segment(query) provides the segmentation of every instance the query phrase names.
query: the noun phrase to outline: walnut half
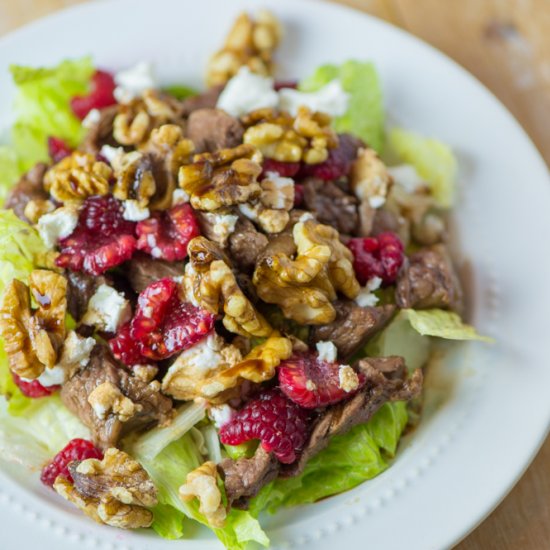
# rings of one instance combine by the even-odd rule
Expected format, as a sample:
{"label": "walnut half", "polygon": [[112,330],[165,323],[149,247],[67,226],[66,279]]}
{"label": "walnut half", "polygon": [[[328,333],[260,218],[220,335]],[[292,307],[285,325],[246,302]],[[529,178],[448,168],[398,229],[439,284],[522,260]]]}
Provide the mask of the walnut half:
{"label": "walnut half", "polygon": [[[52,368],[56,365],[59,353],[66,334],[65,324],[67,280],[62,276],[50,271],[42,270],[34,270],[29,277],[29,286],[15,279],[7,286],[0,307],[0,334],[3,339],[11,370],[22,378],[34,379],[40,376],[46,368]],[[38,305],[37,309],[31,308],[31,294]]]}
{"label": "walnut half", "polygon": [[149,476],[139,463],[124,452],[111,447],[105,453],[103,460],[91,459],[73,462],[68,466],[74,483],[60,476],[55,481],[54,488],[62,497],[72,503],[97,522],[124,529],[131,529],[149,527],[153,520],[153,513],[148,509],[158,504],[157,490]]}

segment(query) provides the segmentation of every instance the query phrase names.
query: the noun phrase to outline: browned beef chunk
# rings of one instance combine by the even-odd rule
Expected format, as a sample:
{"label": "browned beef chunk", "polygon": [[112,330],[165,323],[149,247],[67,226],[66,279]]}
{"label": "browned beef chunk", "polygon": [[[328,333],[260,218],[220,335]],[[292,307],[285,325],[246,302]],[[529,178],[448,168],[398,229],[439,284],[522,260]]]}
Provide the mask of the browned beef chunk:
{"label": "browned beef chunk", "polygon": [[181,104],[183,115],[188,116],[194,111],[201,109],[211,109],[215,108],[220,94],[223,89],[224,85],[217,85],[198,95],[185,99]]}
{"label": "browned beef chunk", "polygon": [[236,508],[247,508],[249,499],[256,495],[260,490],[264,486],[276,478],[279,472],[279,463],[272,453],[267,453],[260,445],[252,458],[242,458],[237,460],[225,459],[218,466],[219,470],[225,481],[225,487],[228,498],[232,506]]}
{"label": "browned beef chunk", "polygon": [[178,277],[183,275],[184,271],[184,264],[179,262],[170,262],[155,259],[145,254],[136,254],[128,264],[127,274],[131,287],[136,293],[140,293],[150,284],[160,279],[167,277]]}
{"label": "browned beef chunk", "polygon": [[[105,346],[99,344],[94,348],[89,364],[62,386],[61,395],[63,403],[91,430],[95,444],[104,449],[115,446],[121,437],[134,430],[142,429],[158,423],[165,423],[170,420],[172,412],[172,400],[160,393],[158,382],[147,383],[131,374],[121,366],[116,364],[110,353],[109,349]],[[126,397],[130,399],[136,406],[135,414],[125,422],[121,422],[118,416],[111,412],[103,419],[98,416],[87,399],[95,388],[105,382],[110,382]]]}
{"label": "browned beef chunk", "polygon": [[331,323],[324,325],[313,326],[310,333],[310,337],[312,344],[321,341],[332,341],[339,351],[339,356],[343,359],[350,357],[362,347],[377,332],[386,326],[395,311],[395,306],[391,305],[376,307],[362,307],[349,300],[339,300],[333,304],[337,313],[336,319]]}
{"label": "browned beef chunk", "polygon": [[34,167],[21,177],[19,181],[10,192],[6,200],[5,205],[5,209],[12,209],[17,217],[24,221],[29,222],[23,213],[28,202],[32,200],[44,200],[48,199],[48,193],[44,190],[43,183],[43,179],[48,167],[45,163],[37,163]]}
{"label": "browned beef chunk", "polygon": [[418,309],[435,308],[450,309],[460,311],[462,304],[462,293],[459,281],[452,265],[450,257],[444,245],[436,245],[421,250],[411,256],[400,273],[397,283],[396,296],[397,305],[401,308],[414,308]]}
{"label": "browned beef chunk", "polygon": [[235,230],[229,238],[228,244],[229,252],[235,267],[244,272],[249,272],[253,270],[260,255],[264,250],[268,244],[268,238],[262,233],[260,233],[250,221],[244,218],[240,218],[236,225]]}
{"label": "browned beef chunk", "polygon": [[99,153],[103,145],[108,145],[117,147],[120,146],[113,137],[113,128],[114,120],[119,110],[119,105],[113,105],[100,110],[100,116],[99,120],[91,125],[80,147],[82,151],[95,155]]}
{"label": "browned beef chunk", "polygon": [[231,116],[224,111],[219,109],[199,109],[192,112],[188,119],[186,131],[187,137],[193,141],[197,153],[204,152],[214,152],[221,149],[235,147],[241,143],[243,138],[244,128],[238,119]]}
{"label": "browned beef chunk", "polygon": [[405,222],[400,222],[398,216],[391,211],[381,208],[376,210],[373,221],[371,233],[374,236],[387,232],[391,232],[399,234]]}
{"label": "browned beef chunk", "polygon": [[367,358],[359,361],[357,368],[366,376],[366,384],[362,390],[349,400],[330,407],[321,413],[313,426],[310,438],[298,461],[291,465],[282,467],[281,476],[290,477],[300,474],[303,470],[308,460],[325,448],[333,437],[346,433],[352,428],[360,424],[366,423],[385,402],[392,401],[409,400],[420,394],[422,386],[422,373],[418,368],[409,379],[403,358],[393,356],[382,358]]}
{"label": "browned beef chunk", "polygon": [[107,284],[107,279],[102,276],[93,276],[80,272],[67,271],[66,276],[68,281],[67,298],[68,311],[75,320],[79,321],[86,311],[90,299],[101,284]]}
{"label": "browned beef chunk", "polygon": [[336,228],[340,233],[349,235],[354,234],[358,231],[358,200],[353,196],[344,192],[339,186],[332,182],[328,181],[326,182],[316,178],[308,178],[303,181],[304,193],[304,202],[307,209],[311,211],[319,222]]}

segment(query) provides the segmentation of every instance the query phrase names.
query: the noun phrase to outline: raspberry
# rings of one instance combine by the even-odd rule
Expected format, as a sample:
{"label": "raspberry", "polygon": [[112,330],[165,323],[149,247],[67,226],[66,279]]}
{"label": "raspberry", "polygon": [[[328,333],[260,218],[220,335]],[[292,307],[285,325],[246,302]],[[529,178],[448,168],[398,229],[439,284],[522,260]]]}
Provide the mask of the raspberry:
{"label": "raspberry", "polygon": [[131,367],[131,366],[150,363],[150,360],[142,355],[138,344],[131,336],[131,323],[129,322],[120,327],[115,337],[108,342],[114,357],[120,361],[125,365]]}
{"label": "raspberry", "polygon": [[278,91],[284,88],[298,89],[298,82],[294,80],[290,80],[288,81],[277,81],[274,83],[274,87],[275,91]]}
{"label": "raspberry", "polygon": [[273,172],[277,173],[280,177],[293,177],[297,174],[300,169],[300,163],[285,162],[281,162],[273,159],[265,158],[262,165],[262,176],[260,177],[265,177],[268,172]]}
{"label": "raspberry", "polygon": [[97,70],[91,80],[91,92],[86,96],[76,96],[72,98],[70,104],[74,113],[79,119],[83,120],[92,109],[101,109],[117,103],[114,94],[115,84],[113,76],[108,72]]}
{"label": "raspberry", "polygon": [[166,211],[154,212],[150,218],[138,223],[136,230],[138,237],[137,247],[154,257],[170,261],[183,260],[187,255],[187,248],[189,241],[201,234],[192,209],[189,204],[179,204]]}
{"label": "raspberry", "polygon": [[205,337],[214,328],[214,316],[206,311],[180,299],[178,293],[178,284],[170,278],[164,278],[149,285],[139,296],[135,315],[131,322],[130,335],[138,344],[140,352],[143,356],[155,360],[165,359],[181,351],[190,347]]}
{"label": "raspberry", "polygon": [[380,234],[376,237],[360,238],[353,238],[348,241],[347,246],[352,251],[354,258],[354,268],[357,279],[361,285],[365,285],[372,277],[380,277],[385,285],[389,285],[395,282],[404,259],[403,245],[398,236],[389,232]]}
{"label": "raspberry", "polygon": [[328,159],[322,163],[316,164],[302,164],[300,171],[298,175],[300,178],[309,176],[316,177],[325,181],[336,180],[347,175],[351,167],[352,163],[356,158],[358,149],[360,146],[360,141],[356,138],[348,134],[339,134],[339,143],[338,147],[329,150]]}
{"label": "raspberry", "polygon": [[62,386],[56,385],[46,387],[41,384],[38,380],[26,381],[21,378],[16,374],[12,372],[12,376],[15,383],[26,397],[33,398],[37,398],[46,397],[51,395]]}
{"label": "raspberry", "polygon": [[298,208],[303,205],[304,201],[304,188],[302,184],[295,183],[294,186],[294,208]]}
{"label": "raspberry", "polygon": [[134,236],[135,223],[123,219],[121,202],[110,195],[91,197],[85,200],[79,216],[78,224],[73,233],[59,242],[60,254],[56,260],[56,265],[74,271],[83,271],[92,275],[97,275],[130,259],[136,247],[136,240]]}
{"label": "raspberry", "polygon": [[55,164],[59,162],[72,153],[72,150],[64,140],[51,136],[47,140],[49,156]]}
{"label": "raspberry", "polygon": [[[281,390],[288,398],[302,407],[309,409],[331,405],[349,397],[354,394],[341,388],[339,375],[340,367],[338,363],[321,360],[315,353],[307,353],[293,356],[289,359],[281,362],[278,368],[278,377]],[[361,375],[359,388],[364,379]]]}
{"label": "raspberry", "polygon": [[288,399],[279,389],[275,388],[265,392],[255,399],[251,401],[236,413],[230,421],[222,426],[219,432],[221,443],[229,445],[238,445],[254,439],[259,439],[265,451],[274,453],[280,462],[287,464],[294,462],[304,446],[307,440],[310,416],[309,412]]}
{"label": "raspberry", "polygon": [[73,480],[68,469],[69,464],[75,461],[80,461],[91,458],[99,459],[103,459],[103,453],[89,441],[77,438],[72,440],[54,457],[50,463],[43,468],[41,475],[41,480],[43,484],[52,487],[58,476],[64,477],[72,483]]}

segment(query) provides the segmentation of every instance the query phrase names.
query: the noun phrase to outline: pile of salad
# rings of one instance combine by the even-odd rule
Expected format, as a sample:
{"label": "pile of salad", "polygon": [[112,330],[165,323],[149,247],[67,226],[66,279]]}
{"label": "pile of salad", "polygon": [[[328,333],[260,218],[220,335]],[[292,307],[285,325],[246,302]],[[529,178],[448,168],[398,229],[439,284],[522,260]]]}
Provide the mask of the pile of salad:
{"label": "pile of salad", "polygon": [[206,91],[199,93],[183,85],[161,87],[147,62],[114,74],[94,67],[90,58],[68,60],[53,68],[11,67],[17,90],[11,140],[0,148],[0,189],[6,206],[0,213],[0,458],[30,467],[47,487],[100,523],[124,529],[151,528],[168,540],[190,536],[193,521],[210,527],[228,549],[242,549],[250,542],[270,544],[258,521],[259,513],[312,502],[346,491],[386,470],[395,455],[402,434],[417,421],[422,402],[422,371],[430,357],[433,338],[484,339],[461,320],[463,296],[447,247],[446,213],[452,206],[456,162],[448,146],[399,128],[386,131],[380,82],[371,62],[352,61],[318,67],[310,76],[295,82],[276,80],[274,54],[283,34],[277,18],[263,11],[254,17],[244,13],[237,18],[224,44],[207,65]]}

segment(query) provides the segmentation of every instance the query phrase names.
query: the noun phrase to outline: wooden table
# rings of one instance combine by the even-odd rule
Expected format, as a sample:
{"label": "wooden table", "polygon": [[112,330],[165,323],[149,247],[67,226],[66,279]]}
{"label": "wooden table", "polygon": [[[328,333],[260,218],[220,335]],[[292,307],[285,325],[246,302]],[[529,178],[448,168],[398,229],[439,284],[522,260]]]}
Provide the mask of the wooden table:
{"label": "wooden table", "polygon": [[[506,105],[528,132],[550,165],[550,0],[337,0],[342,3],[373,14],[406,29],[439,48],[464,66],[490,88]],[[532,465],[511,493],[490,517],[458,546],[457,550],[542,550],[550,548],[550,442],[549,438]],[[0,35],[32,19],[40,17],[54,10],[78,3],[83,0],[0,0]]]}

